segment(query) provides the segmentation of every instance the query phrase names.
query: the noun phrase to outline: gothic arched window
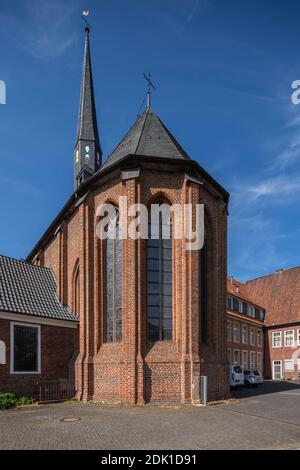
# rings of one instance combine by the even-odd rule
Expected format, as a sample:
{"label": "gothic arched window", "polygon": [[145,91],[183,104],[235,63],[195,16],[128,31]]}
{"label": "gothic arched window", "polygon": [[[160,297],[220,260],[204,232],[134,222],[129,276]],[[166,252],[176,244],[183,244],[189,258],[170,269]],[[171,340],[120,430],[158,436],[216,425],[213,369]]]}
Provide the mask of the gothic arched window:
{"label": "gothic arched window", "polygon": [[106,312],[105,325],[106,323],[106,342],[113,342],[122,340],[122,241],[119,236],[119,230],[118,217],[111,221],[108,226],[108,233],[112,235],[115,231],[115,236],[111,238],[107,238],[106,243],[105,255],[106,261]]}
{"label": "gothic arched window", "polygon": [[80,316],[80,277],[79,264],[77,264],[74,271],[73,280],[73,312],[78,316]]}
{"label": "gothic arched window", "polygon": [[[147,302],[148,324],[148,339],[151,341],[168,340],[172,340],[172,228],[170,222],[170,209],[168,219],[166,220],[164,211],[159,211],[159,217],[154,220],[150,216],[149,223],[149,238],[147,242]],[[153,238],[153,230],[156,231],[157,239],[150,238],[150,233]],[[169,237],[164,236],[169,233]]]}
{"label": "gothic arched window", "polygon": [[201,333],[201,343],[205,345],[207,337],[206,334],[207,326],[206,322],[207,316],[207,284],[206,280],[207,272],[207,243],[204,239],[204,244],[200,252],[200,309],[201,319],[200,323]]}

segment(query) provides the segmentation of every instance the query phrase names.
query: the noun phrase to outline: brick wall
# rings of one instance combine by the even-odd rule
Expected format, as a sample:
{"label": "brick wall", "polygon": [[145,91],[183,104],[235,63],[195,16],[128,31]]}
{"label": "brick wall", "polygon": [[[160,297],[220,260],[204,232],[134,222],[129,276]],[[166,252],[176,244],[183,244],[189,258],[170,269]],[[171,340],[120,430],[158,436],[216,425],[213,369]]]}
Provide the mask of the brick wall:
{"label": "brick wall", "polygon": [[78,342],[77,329],[53,326],[51,325],[41,325],[41,374],[10,374],[10,352],[11,348],[10,331],[10,320],[0,319],[0,340],[4,341],[6,348],[6,364],[0,364],[0,391],[12,392],[30,397],[35,397],[38,392],[38,385],[42,382],[63,379],[67,379],[72,376],[72,368],[74,368],[74,363],[72,366],[72,361]]}
{"label": "brick wall", "polygon": [[[296,379],[300,378],[300,340],[299,336],[300,326],[300,323],[297,325],[283,327],[277,326],[267,329],[266,336],[266,348],[269,349],[265,359],[266,375],[267,378],[273,378],[273,361],[281,361],[282,373],[282,378],[287,379]],[[284,332],[287,331],[294,331],[294,347],[285,346],[285,339]],[[281,332],[281,346],[273,348],[272,337],[272,332]],[[294,360],[294,370],[292,371],[285,370],[285,361],[289,360],[287,361]]]}
{"label": "brick wall", "polygon": [[[121,181],[119,169],[95,183],[88,196],[65,223],[58,235],[46,246],[43,258],[46,266],[51,266],[61,281],[59,295],[72,308],[72,279],[75,265],[79,262],[80,276],[80,319],[79,352],[76,362],[76,380],[78,388],[78,397],[82,399],[119,400],[129,403],[142,403],[150,401],[165,401],[198,402],[200,374],[208,374],[209,394],[210,400],[228,396],[228,383],[225,328],[227,246],[227,216],[225,204],[219,194],[203,174],[204,185],[200,186],[186,179],[184,170],[161,163],[159,167],[152,164],[142,165],[139,179]],[[207,297],[206,345],[200,345],[200,264],[198,251],[187,252],[183,240],[173,240],[173,340],[168,342],[147,343],[146,273],[146,253],[144,241],[123,240],[123,337],[121,343],[105,344],[103,338],[105,312],[104,259],[104,245],[96,236],[96,208],[100,203],[109,202],[118,205],[119,196],[128,196],[128,205],[139,202],[149,205],[156,196],[165,197],[171,203],[205,203],[208,246]]]}

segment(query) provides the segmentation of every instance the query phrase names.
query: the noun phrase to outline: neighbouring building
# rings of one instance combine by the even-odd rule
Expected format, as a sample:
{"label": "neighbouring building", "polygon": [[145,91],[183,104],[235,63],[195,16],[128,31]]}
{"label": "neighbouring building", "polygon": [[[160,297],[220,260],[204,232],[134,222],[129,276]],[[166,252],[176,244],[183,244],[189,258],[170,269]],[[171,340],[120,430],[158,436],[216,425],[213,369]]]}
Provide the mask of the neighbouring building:
{"label": "neighbouring building", "polygon": [[227,279],[227,317],[226,321],[227,337],[227,355],[228,363],[241,365],[244,369],[249,368],[257,369],[264,373],[264,326],[265,310],[251,298],[244,284],[231,277]]}
{"label": "neighbouring building", "polygon": [[300,378],[300,272],[300,266],[288,269],[282,269],[277,271],[272,274],[248,281],[245,285],[246,291],[251,299],[264,307],[266,312],[265,321],[265,376],[276,380],[283,379],[296,379]]}
{"label": "neighbouring building", "polygon": [[51,269],[44,267],[37,267],[22,261],[18,261],[4,256],[0,256],[0,391],[10,392],[39,398],[40,392],[51,383],[60,384],[64,389],[74,382],[74,363],[78,353],[78,318],[66,307],[62,305],[57,296],[54,274]]}

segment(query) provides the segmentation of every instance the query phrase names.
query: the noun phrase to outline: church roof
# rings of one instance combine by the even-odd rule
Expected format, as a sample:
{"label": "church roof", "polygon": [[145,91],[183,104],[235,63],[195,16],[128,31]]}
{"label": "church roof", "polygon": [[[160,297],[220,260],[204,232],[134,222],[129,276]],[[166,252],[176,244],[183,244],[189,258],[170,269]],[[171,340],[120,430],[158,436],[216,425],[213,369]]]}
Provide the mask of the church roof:
{"label": "church roof", "polygon": [[56,282],[53,273],[51,269],[32,265],[26,262],[0,255],[0,311],[5,312],[25,314],[42,317],[60,320],[78,321],[77,317],[66,307],[60,302],[56,294]]}
{"label": "church roof", "polygon": [[128,155],[133,155],[155,157],[175,159],[183,159],[190,160],[190,158],[166,127],[149,106],[137,120],[109,157],[102,167],[100,171],[112,165],[121,160]]}

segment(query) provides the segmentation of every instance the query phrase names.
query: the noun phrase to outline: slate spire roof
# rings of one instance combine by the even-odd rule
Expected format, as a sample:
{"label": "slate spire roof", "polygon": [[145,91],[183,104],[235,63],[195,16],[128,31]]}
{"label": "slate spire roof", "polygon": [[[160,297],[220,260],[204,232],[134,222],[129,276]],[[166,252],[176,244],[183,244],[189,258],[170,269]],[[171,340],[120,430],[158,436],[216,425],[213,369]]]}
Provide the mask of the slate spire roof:
{"label": "slate spire roof", "polygon": [[170,132],[149,106],[131,128],[112,153],[102,167],[102,168],[106,168],[114,164],[128,155],[133,155],[155,157],[177,159],[186,159],[190,160],[190,158]]}
{"label": "slate spire roof", "polygon": [[0,255],[0,312],[4,312],[24,314],[61,320],[78,321],[77,317],[65,306],[62,305],[56,294],[56,283],[52,269],[35,266],[26,262],[17,260],[4,256]]}
{"label": "slate spire roof", "polygon": [[[100,144],[97,121],[93,79],[91,60],[89,29],[90,28],[86,27],[85,46],[82,78],[80,100],[75,148],[75,187],[78,187],[80,183],[97,171],[101,164],[102,152]],[[77,180],[82,177],[80,182]]]}

